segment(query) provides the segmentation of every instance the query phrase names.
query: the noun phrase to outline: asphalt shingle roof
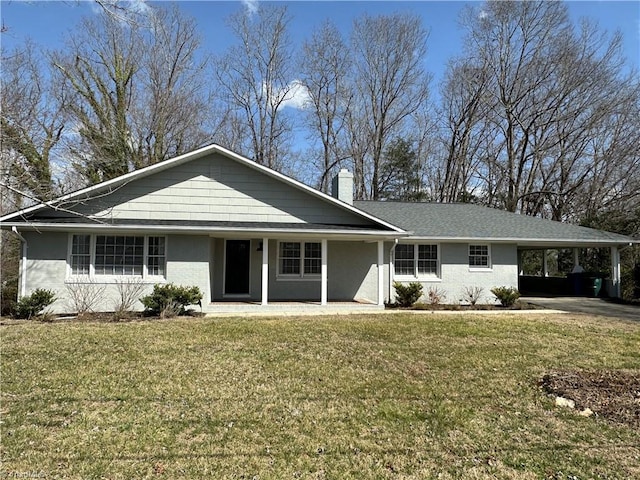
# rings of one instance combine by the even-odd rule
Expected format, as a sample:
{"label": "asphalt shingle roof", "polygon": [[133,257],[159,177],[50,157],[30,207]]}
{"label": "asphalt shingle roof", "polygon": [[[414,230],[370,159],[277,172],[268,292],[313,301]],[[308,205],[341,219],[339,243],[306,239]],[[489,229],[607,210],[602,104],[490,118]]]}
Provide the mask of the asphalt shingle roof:
{"label": "asphalt shingle roof", "polygon": [[632,241],[630,237],[585,227],[523,215],[472,204],[358,201],[353,205],[368,213],[413,233],[413,236],[438,239],[476,239],[513,240],[521,244],[529,242],[558,242],[623,244]]}

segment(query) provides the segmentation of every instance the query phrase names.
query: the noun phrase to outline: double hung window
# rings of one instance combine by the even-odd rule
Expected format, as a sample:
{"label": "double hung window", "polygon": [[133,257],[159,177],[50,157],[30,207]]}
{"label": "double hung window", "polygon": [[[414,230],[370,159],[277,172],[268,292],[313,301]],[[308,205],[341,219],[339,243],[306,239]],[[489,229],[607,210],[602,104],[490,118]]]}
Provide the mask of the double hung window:
{"label": "double hung window", "polygon": [[483,244],[485,245],[469,245],[469,268],[475,268],[486,269],[491,268],[491,262],[489,245]]}
{"label": "double hung window", "polygon": [[278,259],[278,275],[284,277],[297,277],[301,278],[308,277],[319,277],[321,273],[322,257],[322,250],[320,242],[283,242],[279,242]]}
{"label": "double hung window", "polygon": [[432,276],[437,277],[439,274],[439,268],[438,245],[432,244],[398,244],[395,249],[395,254],[394,271],[396,276],[427,277]]}

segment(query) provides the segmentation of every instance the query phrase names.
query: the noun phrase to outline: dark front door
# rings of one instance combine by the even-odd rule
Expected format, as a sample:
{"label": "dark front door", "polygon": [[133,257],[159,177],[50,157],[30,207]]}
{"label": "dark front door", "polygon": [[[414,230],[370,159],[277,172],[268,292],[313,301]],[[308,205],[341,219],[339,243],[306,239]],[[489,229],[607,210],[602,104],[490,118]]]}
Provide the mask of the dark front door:
{"label": "dark front door", "polygon": [[225,270],[225,294],[245,295],[249,295],[250,273],[250,253],[251,240],[226,240]]}

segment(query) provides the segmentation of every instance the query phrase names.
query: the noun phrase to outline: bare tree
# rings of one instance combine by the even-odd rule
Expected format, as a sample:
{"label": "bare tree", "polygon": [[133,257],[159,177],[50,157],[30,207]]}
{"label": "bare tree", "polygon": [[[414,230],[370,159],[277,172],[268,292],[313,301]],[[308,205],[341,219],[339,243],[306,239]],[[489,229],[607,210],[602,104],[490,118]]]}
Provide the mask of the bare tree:
{"label": "bare tree", "polygon": [[[559,220],[580,218],[581,212],[590,202],[583,195],[603,184],[617,192],[630,188],[630,183],[623,186],[620,165],[630,173],[637,172],[637,155],[631,145],[637,140],[632,111],[638,103],[638,82],[634,74],[624,76],[619,34],[609,36],[588,22],[583,22],[577,30],[569,20],[565,4],[557,2],[532,1],[528,2],[490,1],[476,8],[467,8],[464,20],[468,32],[464,55],[450,65],[443,95],[442,111],[447,113],[447,145],[439,199],[446,201],[455,200],[471,186],[475,187],[484,203],[513,211],[546,216]],[[620,193],[606,195],[621,198]]]}
{"label": "bare tree", "polygon": [[61,76],[74,94],[65,105],[76,124],[80,142],[72,147],[72,152],[77,159],[76,168],[91,184],[125,174],[130,170],[133,148],[130,125],[130,115],[134,106],[135,85],[134,76],[140,68],[141,43],[140,32],[136,29],[123,25],[111,16],[104,15],[93,19],[84,18],[79,31],[69,37],[66,51],[54,54],[53,61]]}
{"label": "bare tree", "polygon": [[470,201],[476,186],[479,166],[478,152],[483,144],[483,140],[490,131],[486,122],[489,106],[486,101],[488,76],[485,68],[467,65],[463,62],[452,61],[448,68],[441,92],[442,106],[438,116],[444,123],[444,132],[440,138],[444,151],[443,161],[439,166],[436,199],[441,202]]}
{"label": "bare tree", "polygon": [[354,61],[353,82],[356,95],[353,105],[349,125],[351,137],[367,136],[353,145],[370,144],[365,160],[354,154],[356,190],[357,196],[378,199],[380,195],[380,175],[385,147],[394,136],[402,134],[402,129],[406,127],[412,116],[428,98],[429,77],[423,68],[426,51],[427,34],[417,16],[406,14],[392,14],[394,15],[373,17],[365,15],[354,22],[351,41]]}
{"label": "bare tree", "polygon": [[229,48],[226,54],[217,59],[215,73],[219,84],[226,97],[225,102],[245,121],[249,134],[249,143],[243,150],[257,162],[271,168],[280,169],[288,150],[288,144],[291,126],[283,110],[287,100],[290,100],[295,86],[290,57],[292,49],[287,31],[289,18],[286,7],[263,6],[254,14],[242,10],[229,17],[229,24],[239,43]]}
{"label": "bare tree", "polygon": [[199,146],[211,137],[203,132],[202,125],[208,114],[204,78],[206,61],[198,59],[199,38],[194,20],[186,17],[175,7],[168,10],[157,8],[150,12],[144,23],[129,23],[120,21],[116,16],[105,14],[97,18],[85,19],[80,30],[70,35],[66,51],[53,54],[53,62],[63,80],[74,94],[66,103],[66,108],[76,123],[79,141],[70,148],[76,160],[76,169],[91,183],[115,177],[131,170],[164,160]]}
{"label": "bare tree", "polygon": [[65,125],[65,118],[61,110],[61,102],[64,97],[64,89],[54,85],[46,73],[44,63],[31,42],[27,42],[24,46],[10,52],[2,51],[1,98],[1,113],[0,120],[1,134],[0,153],[2,160],[2,200],[1,211],[6,212],[37,200],[50,199],[54,193],[51,161],[53,152],[60,143]]}
{"label": "bare tree", "polygon": [[304,43],[301,65],[302,69],[301,81],[309,95],[308,122],[311,138],[317,140],[321,145],[318,162],[320,175],[318,185],[321,190],[327,192],[333,172],[348,158],[344,146],[344,127],[351,101],[352,93],[349,85],[350,53],[335,25],[327,21],[313,34],[310,40]]}

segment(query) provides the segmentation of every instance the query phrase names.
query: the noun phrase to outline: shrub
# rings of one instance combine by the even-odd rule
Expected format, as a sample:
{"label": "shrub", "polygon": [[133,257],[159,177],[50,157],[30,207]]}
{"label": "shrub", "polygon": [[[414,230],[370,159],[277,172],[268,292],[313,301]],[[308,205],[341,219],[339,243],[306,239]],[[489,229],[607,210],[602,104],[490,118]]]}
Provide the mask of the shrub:
{"label": "shrub", "polygon": [[407,285],[395,281],[393,285],[396,291],[396,299],[398,304],[402,307],[410,307],[419,300],[422,295],[423,287],[419,282],[413,282]]}
{"label": "shrub", "polygon": [[114,320],[118,321],[128,316],[132,312],[135,305],[138,300],[139,296],[144,290],[145,285],[140,277],[116,282],[118,296],[114,303]]}
{"label": "shrub", "polygon": [[476,286],[471,287],[466,285],[463,290],[462,300],[469,303],[470,305],[475,306],[480,299],[484,292],[484,288]]}
{"label": "shrub", "polygon": [[106,289],[106,285],[102,284],[97,284],[90,280],[84,281],[71,282],[65,285],[69,297],[68,306],[80,319],[90,313],[94,312],[101,301],[103,300]]}
{"label": "shrub", "polygon": [[37,289],[30,295],[24,296],[16,303],[16,318],[29,319],[36,316],[55,301],[55,295],[53,291],[44,289]]}
{"label": "shrub", "polygon": [[519,292],[516,288],[512,287],[507,287],[504,286],[500,287],[496,287],[490,290],[496,297],[504,307],[509,307],[513,306],[520,296]]}
{"label": "shrub", "polygon": [[188,305],[200,304],[203,296],[199,288],[196,286],[191,287],[179,286],[170,283],[168,284],[158,284],[154,285],[153,292],[149,295],[139,298],[147,312],[165,318],[183,314]]}
{"label": "shrub", "polygon": [[439,305],[443,303],[446,298],[446,292],[436,287],[430,287],[427,294],[428,300],[430,305]]}

